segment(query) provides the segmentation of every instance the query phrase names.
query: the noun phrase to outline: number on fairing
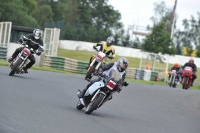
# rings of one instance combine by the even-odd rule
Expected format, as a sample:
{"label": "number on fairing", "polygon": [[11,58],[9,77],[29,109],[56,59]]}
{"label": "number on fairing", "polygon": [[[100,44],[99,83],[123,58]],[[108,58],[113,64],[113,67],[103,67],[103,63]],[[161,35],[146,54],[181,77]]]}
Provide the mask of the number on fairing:
{"label": "number on fairing", "polygon": [[114,81],[110,80],[107,85],[107,87],[111,90],[113,90],[116,85],[116,83]]}

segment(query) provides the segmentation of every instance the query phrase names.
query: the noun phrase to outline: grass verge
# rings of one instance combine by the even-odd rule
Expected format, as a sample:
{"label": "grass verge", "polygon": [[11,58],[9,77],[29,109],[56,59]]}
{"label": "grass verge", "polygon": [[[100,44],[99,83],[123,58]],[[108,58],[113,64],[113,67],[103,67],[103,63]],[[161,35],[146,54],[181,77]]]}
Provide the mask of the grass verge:
{"label": "grass verge", "polygon": [[[58,51],[57,55],[60,56],[73,59],[76,60],[89,62],[90,57],[93,55],[94,55],[95,52],[86,51],[78,50],[70,50],[62,49],[58,49]],[[129,67],[138,68],[139,68],[140,63],[140,59],[138,58],[126,57],[129,61]],[[156,60],[155,64],[156,68],[163,68],[164,71],[166,66],[164,63],[157,62]],[[149,60],[147,60],[143,59],[143,61],[142,59],[143,64],[144,66],[145,62],[148,62],[152,67],[153,61]],[[121,56],[115,56],[117,57],[113,60],[108,60],[107,63],[117,61],[117,59]],[[197,68],[197,75],[200,75],[200,68]],[[197,76],[197,77],[196,81],[200,82],[200,76]],[[173,65],[174,64],[169,64],[169,70]]]}

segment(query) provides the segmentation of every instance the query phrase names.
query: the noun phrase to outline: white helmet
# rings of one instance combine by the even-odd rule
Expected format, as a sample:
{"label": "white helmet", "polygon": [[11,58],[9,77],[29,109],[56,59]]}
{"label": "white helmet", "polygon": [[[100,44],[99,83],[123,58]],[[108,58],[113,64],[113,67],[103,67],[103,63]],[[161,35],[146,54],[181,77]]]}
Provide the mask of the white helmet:
{"label": "white helmet", "polygon": [[115,40],[115,39],[111,36],[107,38],[107,45],[109,46],[113,44]]}
{"label": "white helmet", "polygon": [[129,63],[127,59],[125,58],[119,58],[117,62],[117,68],[119,72],[122,72],[126,70],[128,66]]}
{"label": "white helmet", "polygon": [[37,29],[36,28],[33,32],[33,35],[35,39],[39,39],[42,35],[42,34],[41,30]]}

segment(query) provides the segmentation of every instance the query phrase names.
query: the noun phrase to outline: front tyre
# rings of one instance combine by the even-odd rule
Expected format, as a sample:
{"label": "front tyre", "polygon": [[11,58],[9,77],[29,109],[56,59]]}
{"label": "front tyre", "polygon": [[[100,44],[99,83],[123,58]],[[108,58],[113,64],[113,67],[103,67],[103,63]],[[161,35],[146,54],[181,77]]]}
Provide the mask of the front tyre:
{"label": "front tyre", "polygon": [[175,76],[171,75],[170,82],[169,86],[172,87],[173,85],[174,77]]}
{"label": "front tyre", "polygon": [[92,77],[92,73],[94,73],[96,65],[95,63],[93,66],[91,66],[89,70],[86,74],[85,79],[89,78],[90,80]]}
{"label": "front tyre", "polygon": [[11,70],[9,74],[11,76],[13,76],[14,75],[16,71],[19,66],[19,65],[24,61],[20,58],[19,57],[17,61]]}
{"label": "front tyre", "polygon": [[86,114],[89,114],[93,112],[98,106],[102,101],[104,97],[105,96],[101,93],[99,93],[95,98],[94,100],[90,102],[90,103],[87,107],[85,111]]}
{"label": "front tyre", "polygon": [[187,89],[187,85],[188,83],[189,77],[184,77],[183,82],[183,86],[182,87],[183,89]]}

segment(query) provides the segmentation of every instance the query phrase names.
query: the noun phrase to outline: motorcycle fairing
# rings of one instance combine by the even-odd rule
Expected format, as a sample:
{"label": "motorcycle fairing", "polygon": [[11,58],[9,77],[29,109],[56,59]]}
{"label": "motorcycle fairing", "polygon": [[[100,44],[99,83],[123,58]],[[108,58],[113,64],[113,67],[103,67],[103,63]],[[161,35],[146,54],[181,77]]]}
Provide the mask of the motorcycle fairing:
{"label": "motorcycle fairing", "polygon": [[92,95],[95,91],[101,87],[104,87],[105,86],[103,81],[102,80],[97,82],[96,82],[89,87],[85,94],[85,96]]}

